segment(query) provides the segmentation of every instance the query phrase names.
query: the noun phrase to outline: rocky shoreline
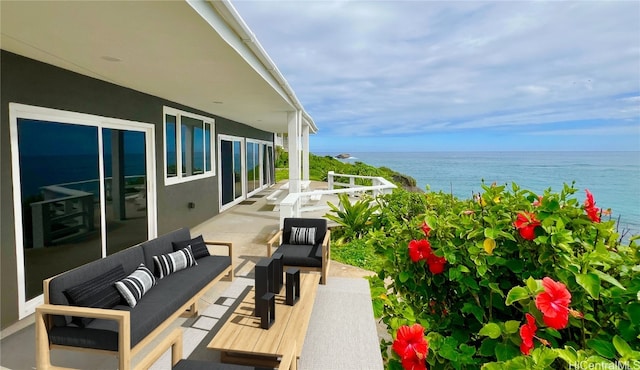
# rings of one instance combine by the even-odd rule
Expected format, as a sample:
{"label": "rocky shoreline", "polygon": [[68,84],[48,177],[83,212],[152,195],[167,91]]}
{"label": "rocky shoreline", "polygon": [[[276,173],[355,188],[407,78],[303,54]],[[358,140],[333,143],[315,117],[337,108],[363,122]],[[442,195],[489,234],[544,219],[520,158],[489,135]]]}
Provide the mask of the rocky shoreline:
{"label": "rocky shoreline", "polygon": [[[391,175],[391,180],[405,190],[411,192],[425,192],[418,187],[416,180],[412,177],[398,172],[392,169],[385,167],[377,167],[381,170]],[[348,153],[341,153],[333,157],[340,160],[355,158]]]}

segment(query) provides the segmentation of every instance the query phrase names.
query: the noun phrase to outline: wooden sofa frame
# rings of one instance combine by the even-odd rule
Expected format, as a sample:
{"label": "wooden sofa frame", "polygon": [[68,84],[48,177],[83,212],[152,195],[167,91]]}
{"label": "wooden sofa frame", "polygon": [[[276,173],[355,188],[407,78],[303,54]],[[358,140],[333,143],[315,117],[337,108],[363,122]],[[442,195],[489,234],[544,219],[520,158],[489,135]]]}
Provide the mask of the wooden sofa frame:
{"label": "wooden sofa frame", "polygon": [[[139,363],[135,368],[135,370],[147,370],[171,347],[171,363],[172,367],[181,361],[183,349],[183,333],[181,328],[175,329],[164,339],[143,359]],[[276,370],[297,370],[296,344],[294,343],[286,354],[281,358],[280,363]],[[234,370],[239,367],[234,366]]]}
{"label": "wooden sofa frame", "polygon": [[[119,370],[131,370],[131,359],[137,354],[175,321],[179,317],[184,315],[191,316],[197,315],[199,299],[224,277],[228,276],[230,281],[234,280],[233,259],[233,248],[231,242],[221,242],[205,241],[206,245],[227,246],[231,264],[226,268],[215,278],[179,308],[135,346],[131,348],[131,333],[130,312],[121,310],[49,304],[49,283],[55,276],[43,281],[44,295],[44,303],[36,308],[35,315],[36,355],[36,366],[37,370],[60,369],[70,369],[68,368],[51,365],[50,349],[61,349],[112,354],[118,356]],[[72,316],[112,320],[118,322],[118,351],[114,351],[50,344],[48,333],[53,324],[51,315]]]}
{"label": "wooden sofa frame", "polygon": [[[320,285],[321,284],[325,285],[327,281],[329,266],[331,260],[330,257],[330,235],[331,231],[327,229],[326,233],[321,246],[322,248],[322,267],[293,266],[289,265],[285,265],[285,267],[296,267],[303,271],[317,271],[321,273]],[[272,253],[273,245],[277,243],[279,245],[282,243],[283,231],[281,228],[272,238],[268,240],[267,245],[267,257],[271,257]]]}

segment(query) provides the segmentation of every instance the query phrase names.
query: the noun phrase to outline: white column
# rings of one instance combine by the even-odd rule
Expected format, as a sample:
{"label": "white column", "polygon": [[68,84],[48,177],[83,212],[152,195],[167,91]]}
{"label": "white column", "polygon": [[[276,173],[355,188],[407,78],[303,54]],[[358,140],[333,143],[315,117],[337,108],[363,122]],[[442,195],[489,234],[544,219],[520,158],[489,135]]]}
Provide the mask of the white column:
{"label": "white column", "polygon": [[309,125],[304,123],[302,125],[302,180],[309,181]]}
{"label": "white column", "polygon": [[301,112],[297,111],[288,113],[288,132],[289,164],[289,193],[297,193],[301,192],[301,185],[300,180],[301,176],[300,165],[300,139],[299,141],[300,134]]}

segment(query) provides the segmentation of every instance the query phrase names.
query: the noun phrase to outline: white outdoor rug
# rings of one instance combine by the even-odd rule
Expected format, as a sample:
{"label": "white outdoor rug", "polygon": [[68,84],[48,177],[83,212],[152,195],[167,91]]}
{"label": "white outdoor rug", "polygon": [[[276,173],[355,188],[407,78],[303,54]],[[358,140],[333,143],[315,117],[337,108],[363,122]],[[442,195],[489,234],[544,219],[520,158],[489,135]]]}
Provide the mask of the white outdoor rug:
{"label": "white outdoor rug", "polygon": [[299,370],[374,370],[383,369],[383,364],[371,301],[369,285],[366,279],[329,277],[327,285],[319,285],[316,298],[299,363]]}

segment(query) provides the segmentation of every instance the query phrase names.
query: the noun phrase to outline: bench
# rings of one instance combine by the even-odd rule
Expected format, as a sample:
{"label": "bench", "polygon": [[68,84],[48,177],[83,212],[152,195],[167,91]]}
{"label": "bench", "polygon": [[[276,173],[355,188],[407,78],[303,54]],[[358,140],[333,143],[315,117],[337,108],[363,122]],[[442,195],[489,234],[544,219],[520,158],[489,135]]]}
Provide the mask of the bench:
{"label": "bench", "polygon": [[[52,348],[71,349],[112,353],[118,356],[120,370],[131,369],[131,359],[182,314],[197,315],[198,301],[216,283],[227,275],[233,280],[232,244],[225,242],[205,242],[202,237],[191,239],[189,229],[183,228],[68,271],[44,281],[44,304],[36,308],[35,319],[36,341],[36,365],[38,369],[52,369],[50,354]],[[120,297],[122,284],[116,290],[114,276],[121,282],[124,277],[131,277],[133,273],[145,278],[134,282],[144,283],[145,279],[151,281],[149,272],[154,274],[156,282],[143,296],[133,298],[133,308],[130,297]],[[159,278],[161,268],[154,263],[154,257],[173,253],[175,249],[185,256],[185,260],[194,261],[198,264],[188,267]],[[228,247],[228,256],[210,255],[207,245],[219,245]],[[90,305],[81,299],[87,296],[96,298],[112,297],[109,303],[92,301]],[[188,245],[191,256],[182,249]],[[146,273],[140,264],[148,268]]]}

